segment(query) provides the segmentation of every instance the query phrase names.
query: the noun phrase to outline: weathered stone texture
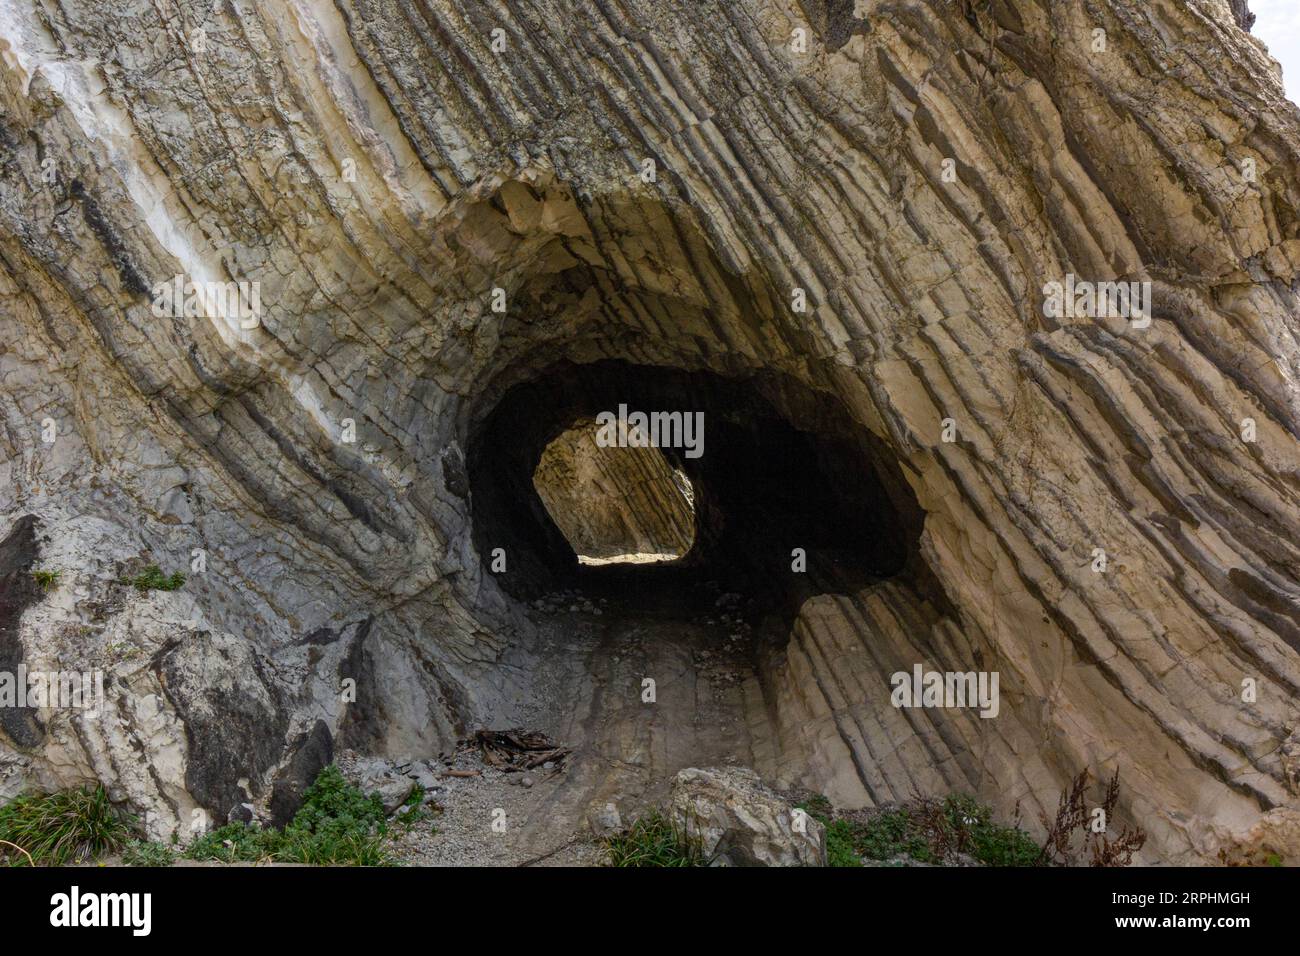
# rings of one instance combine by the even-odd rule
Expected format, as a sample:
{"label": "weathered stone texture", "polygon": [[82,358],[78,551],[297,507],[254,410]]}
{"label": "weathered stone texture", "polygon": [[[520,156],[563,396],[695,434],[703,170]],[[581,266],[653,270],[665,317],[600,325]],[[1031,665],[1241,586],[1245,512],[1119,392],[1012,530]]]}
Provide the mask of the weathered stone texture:
{"label": "weathered stone texture", "polygon": [[[266,799],[299,738],[321,725],[343,745],[435,755],[467,727],[517,723],[539,672],[534,626],[488,572],[472,536],[464,451],[504,390],[560,363],[611,359],[736,377],[776,373],[838,400],[889,454],[924,514],[917,569],[872,588],[811,599],[750,686],[757,767],[860,805],[901,796],[911,787],[963,788],[1032,819],[1082,767],[1122,771],[1126,814],[1149,829],[1151,858],[1195,862],[1300,812],[1282,746],[1300,723],[1300,112],[1284,97],[1276,66],[1227,0],[795,2],[275,0],[259,3],[8,0],[0,4],[0,538],[39,517],[42,565],[63,568],[63,584],[37,604],[6,590],[0,639],[32,661],[106,667],[116,696],[102,719],[48,712],[43,742],[6,724],[0,794],[103,778],[167,834],[198,806],[220,813],[246,798]],[[998,719],[890,709],[888,674],[920,662],[940,670],[998,669],[1004,698]],[[1045,317],[1041,289],[1066,277],[1152,282],[1154,322]],[[179,274],[201,281],[259,281],[263,313],[256,329],[230,317],[154,316],[150,288]],[[116,582],[147,560],[190,575],[182,591],[139,593]],[[345,676],[365,688],[356,713],[339,696]],[[797,27],[809,29],[806,54],[790,48]]]}
{"label": "weathered stone texture", "polygon": [[694,520],[688,479],[677,477],[661,452],[653,447],[598,445],[599,426],[592,420],[579,422],[552,441],[540,459],[532,480],[548,512],[580,557],[608,558],[632,554],[685,555],[694,539]]}

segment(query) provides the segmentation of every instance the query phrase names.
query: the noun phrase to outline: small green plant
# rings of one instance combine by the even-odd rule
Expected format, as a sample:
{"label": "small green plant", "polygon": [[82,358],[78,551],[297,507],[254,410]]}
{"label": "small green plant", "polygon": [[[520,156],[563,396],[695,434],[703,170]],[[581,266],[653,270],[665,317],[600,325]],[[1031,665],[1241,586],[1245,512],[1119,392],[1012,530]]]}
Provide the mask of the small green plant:
{"label": "small green plant", "polygon": [[102,787],[66,790],[46,795],[24,795],[0,808],[0,860],[10,865],[61,865],[89,860],[121,849],[132,836],[131,820],[113,807]]}
{"label": "small green plant", "polygon": [[866,858],[883,860],[904,856],[926,863],[938,862],[929,842],[917,826],[907,809],[883,811],[864,823],[854,826],[855,845]]}
{"label": "small green plant", "polygon": [[617,867],[683,867],[706,866],[711,862],[704,854],[701,841],[689,836],[660,813],[655,811],[635,821],[626,833],[607,838],[603,843],[611,865]]}
{"label": "small green plant", "polygon": [[395,820],[405,831],[409,831],[416,824],[430,816],[429,812],[423,807],[426,791],[418,782],[406,800],[396,813]]}
{"label": "small green plant", "polygon": [[124,846],[122,852],[123,862],[130,866],[161,867],[171,866],[175,862],[176,854],[174,850],[165,844],[156,841],[130,840]]}
{"label": "small green plant", "polygon": [[831,867],[862,867],[861,858],[855,847],[857,838],[852,824],[845,820],[829,820],[824,822],[826,837],[827,865]]}
{"label": "small green plant", "polygon": [[135,645],[125,642],[113,642],[105,646],[105,653],[114,660],[129,660],[142,655],[141,649]]}
{"label": "small green plant", "polygon": [[38,569],[32,571],[32,576],[39,588],[43,591],[47,593],[56,589],[60,581],[62,571],[51,569]]}
{"label": "small green plant", "polygon": [[941,800],[917,797],[900,807],[878,811],[863,817],[836,816],[825,797],[813,797],[800,806],[826,828],[827,865],[834,867],[862,866],[862,859],[883,860],[906,858],[929,864],[942,864],[958,853],[965,854],[988,866],[1031,866],[1043,863],[1043,851],[1025,832],[1014,826],[1004,826],[993,822],[991,810],[968,796],[954,795]]}
{"label": "small green plant", "polygon": [[280,830],[236,823],[228,824],[192,841],[183,854],[189,859],[225,862],[250,861],[272,861],[327,865],[375,866],[391,865],[392,859],[385,845],[388,825],[382,802],[377,795],[367,795],[348,783],[336,766],[331,764],[322,770],[304,796],[303,804],[290,823]]}
{"label": "small green plant", "polygon": [[178,571],[173,573],[169,576],[165,575],[157,564],[150,564],[138,575],[125,581],[142,593],[152,590],[174,591],[180,588],[185,582],[185,576]]}
{"label": "small green plant", "polygon": [[256,825],[248,825],[241,823],[230,823],[206,833],[192,841],[184,850],[183,857],[193,860],[231,863],[236,862],[256,862],[273,860],[278,849],[280,833],[274,830],[264,830]]}
{"label": "small green plant", "polygon": [[966,852],[985,865],[996,866],[1035,866],[1044,863],[1042,848],[1024,831],[1017,826],[1005,826],[993,822],[991,809],[978,803],[972,796],[953,795],[944,799],[938,807],[939,822],[934,826],[945,826],[950,835],[948,845],[959,852]]}

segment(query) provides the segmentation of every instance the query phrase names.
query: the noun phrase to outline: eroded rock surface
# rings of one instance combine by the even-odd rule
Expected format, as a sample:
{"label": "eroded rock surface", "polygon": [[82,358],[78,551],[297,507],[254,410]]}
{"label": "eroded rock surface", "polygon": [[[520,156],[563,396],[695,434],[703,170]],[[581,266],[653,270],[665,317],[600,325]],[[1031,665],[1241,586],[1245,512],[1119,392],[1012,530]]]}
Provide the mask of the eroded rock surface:
{"label": "eroded rock surface", "polygon": [[658,448],[634,444],[603,447],[597,441],[601,431],[594,420],[579,422],[552,441],[542,456],[532,478],[537,492],[554,522],[580,557],[611,558],[630,555],[681,556],[688,552],[694,539],[694,519],[689,481],[676,475]]}
{"label": "eroded rock surface", "polygon": [[673,783],[671,802],[671,819],[690,840],[697,841],[702,855],[720,865],[763,866],[824,866],[826,861],[825,834],[823,825],[805,814],[799,815],[791,805],[765,785],[753,771],[743,768],[688,768],[678,773]]}
{"label": "eroded rock surface", "polygon": [[[194,818],[267,805],[331,745],[392,757],[437,755],[474,727],[538,726],[576,751],[563,804],[579,822],[590,804],[658,799],[675,771],[736,757],[776,783],[827,792],[842,807],[898,800],[917,789],[968,789],[1006,814],[1019,802],[1031,824],[1081,768],[1122,772],[1125,815],[1149,831],[1148,859],[1197,862],[1268,839],[1292,855],[1300,801],[1285,744],[1300,724],[1300,302],[1300,116],[1236,0],[897,2],[344,0],[142,6],[121,0],[0,2],[0,575],[0,664],[103,670],[109,701],[99,716],[54,707],[2,722],[0,795],[101,779],[164,837]],[[621,389],[659,400],[655,375],[675,371],[672,409],[708,404],[709,446],[693,477],[701,522],[694,586],[720,585],[691,620],[646,608],[576,624],[527,613],[527,596],[588,581],[551,558],[558,533],[526,487],[545,441]],[[1000,673],[999,716],[891,706],[891,673],[927,669]],[[1151,283],[1151,321],[1044,314],[1042,289],[1070,277]],[[156,290],[183,282],[257,282],[257,318],[207,296],[170,311]],[[564,397],[515,416],[512,448],[484,442],[493,412],[514,388],[551,384]],[[141,590],[120,582],[149,564],[187,575],[178,591]],[[798,511],[808,500],[831,505],[844,538]],[[27,587],[32,566],[61,571],[58,586],[38,596]],[[748,479],[773,520],[744,512]],[[485,459],[510,473],[485,489]]]}

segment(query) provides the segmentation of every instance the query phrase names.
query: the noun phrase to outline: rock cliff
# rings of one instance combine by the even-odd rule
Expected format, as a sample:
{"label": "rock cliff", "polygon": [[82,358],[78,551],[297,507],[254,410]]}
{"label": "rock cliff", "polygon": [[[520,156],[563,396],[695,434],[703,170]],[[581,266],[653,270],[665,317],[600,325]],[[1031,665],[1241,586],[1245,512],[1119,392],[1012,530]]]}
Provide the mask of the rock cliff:
{"label": "rock cliff", "polygon": [[[650,792],[709,750],[854,806],[962,789],[1033,821],[1080,769],[1122,773],[1125,815],[1149,832],[1148,858],[1191,863],[1264,842],[1296,854],[1300,712],[1300,117],[1239,0],[589,0],[0,1],[0,667],[106,672],[104,710],[11,709],[0,723],[0,795],[102,779],[160,834],[291,791],[338,747],[392,756],[439,754],[474,727],[542,726],[595,761],[582,800]],[[653,718],[636,709],[643,676],[695,681],[698,658],[658,645],[643,666],[598,639],[578,654],[529,609],[533,597],[584,579],[530,484],[543,447],[560,431],[619,403],[706,413],[705,455],[678,461],[696,490],[696,547],[680,572],[752,603],[755,633],[725,694],[662,698]],[[914,669],[1000,674],[999,714],[891,707],[890,675]],[[1133,282],[1128,311],[1051,291]],[[150,564],[186,577],[175,591],[131,585]],[[693,738],[706,699],[735,719]],[[608,783],[614,766],[642,768],[634,782]],[[58,571],[55,587],[32,588],[37,570]]]}

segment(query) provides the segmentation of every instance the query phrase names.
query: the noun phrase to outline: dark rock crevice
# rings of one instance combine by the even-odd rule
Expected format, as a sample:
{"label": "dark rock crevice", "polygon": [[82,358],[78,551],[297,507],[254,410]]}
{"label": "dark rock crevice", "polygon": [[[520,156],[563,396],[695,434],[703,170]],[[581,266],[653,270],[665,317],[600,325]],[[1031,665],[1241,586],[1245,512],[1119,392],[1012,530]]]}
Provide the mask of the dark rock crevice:
{"label": "dark rock crevice", "polygon": [[1249,0],[1229,0],[1233,15],[1237,23],[1243,30],[1250,31],[1256,22],[1256,15],[1249,8]]}
{"label": "dark rock crevice", "polygon": [[[19,631],[19,622],[25,610],[40,599],[41,592],[32,574],[38,551],[36,536],[37,520],[34,515],[25,515],[16,521],[0,545],[0,673],[13,682],[16,691],[20,667],[24,661],[25,654]],[[30,706],[1,706],[0,711],[0,727],[19,748],[29,749],[39,746],[45,738],[45,730],[38,718],[38,709]]]}

